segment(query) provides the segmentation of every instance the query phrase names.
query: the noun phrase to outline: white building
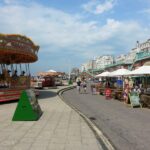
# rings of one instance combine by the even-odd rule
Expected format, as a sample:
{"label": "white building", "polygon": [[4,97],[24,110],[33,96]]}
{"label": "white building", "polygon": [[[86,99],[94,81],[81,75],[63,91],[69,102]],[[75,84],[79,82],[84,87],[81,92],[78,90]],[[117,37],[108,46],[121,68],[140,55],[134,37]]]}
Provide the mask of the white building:
{"label": "white building", "polygon": [[81,65],[81,72],[90,70],[91,69],[96,69],[96,61],[94,60],[89,60],[88,62]]}
{"label": "white building", "polygon": [[86,63],[82,64],[81,69],[81,71],[87,71],[91,69],[104,69],[107,65],[114,64],[115,61],[116,65],[118,63],[127,63],[131,64],[135,61],[136,61],[138,53],[140,57],[140,53],[144,52],[145,54],[146,55],[141,54],[143,55],[139,58],[149,57],[150,55],[150,40],[149,38],[146,42],[140,43],[138,42],[140,41],[137,41],[136,48],[134,48],[128,53],[126,55],[124,54],[121,55],[116,57],[114,60],[114,57],[111,55],[105,55],[97,57],[95,60],[91,60]]}
{"label": "white building", "polygon": [[81,72],[89,70],[88,69],[88,67],[87,63],[85,63],[81,65]]}
{"label": "white building", "polygon": [[126,56],[126,60],[125,61],[129,63],[133,63],[136,57],[136,53],[139,51],[138,48],[133,48]]}
{"label": "white building", "polygon": [[110,55],[103,55],[105,56],[100,56],[96,58],[96,69],[104,69],[105,67],[106,66],[110,64],[113,64],[114,60],[114,57]]}
{"label": "white building", "polygon": [[124,54],[122,54],[118,56],[115,58],[115,63],[119,63],[123,62],[124,64],[126,57],[126,55]]}
{"label": "white building", "polygon": [[90,60],[88,63],[88,70],[93,69],[97,68],[96,67],[96,61],[94,60]]}
{"label": "white building", "polygon": [[138,52],[147,51],[149,51],[150,53],[150,40],[149,38],[146,42],[141,43],[140,44],[138,40],[137,42],[137,46]]}
{"label": "white building", "polygon": [[138,40],[137,43],[137,47],[132,49],[126,56],[126,62],[134,63],[132,62],[134,62],[136,58],[136,54],[142,52],[150,52],[150,40],[149,38],[146,42],[141,43],[140,44]]}

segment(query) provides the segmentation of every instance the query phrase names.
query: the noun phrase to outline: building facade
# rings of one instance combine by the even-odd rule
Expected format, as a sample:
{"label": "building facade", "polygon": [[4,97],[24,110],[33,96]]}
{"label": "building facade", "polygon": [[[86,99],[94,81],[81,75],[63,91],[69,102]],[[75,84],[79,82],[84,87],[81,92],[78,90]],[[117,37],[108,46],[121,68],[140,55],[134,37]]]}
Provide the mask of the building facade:
{"label": "building facade", "polygon": [[80,68],[81,72],[86,71],[87,71],[91,70],[96,69],[96,60],[89,60],[88,62],[81,65],[81,70]]}
{"label": "building facade", "polygon": [[136,46],[136,47],[132,49],[126,54],[120,54],[122,55],[118,56],[115,58],[111,55],[105,55],[97,57],[95,60],[90,60],[90,61],[86,63],[81,66],[81,71],[88,71],[90,70],[92,72],[91,70],[95,70],[95,73],[101,72],[105,70],[109,71],[113,71],[118,69],[121,68],[125,68],[131,70],[135,69],[141,66],[150,61],[150,39],[148,39],[148,40],[142,43],[141,44],[138,40]]}
{"label": "building facade", "polygon": [[140,43],[138,42],[137,46],[138,52],[136,54],[135,60],[133,64],[133,69],[135,69],[139,67],[144,65],[146,63],[150,61],[150,40],[149,38],[146,42]]}
{"label": "building facade", "polygon": [[96,58],[96,69],[104,69],[107,65],[112,64],[113,64],[114,60],[114,57],[110,55],[103,55],[105,56],[100,56]]}

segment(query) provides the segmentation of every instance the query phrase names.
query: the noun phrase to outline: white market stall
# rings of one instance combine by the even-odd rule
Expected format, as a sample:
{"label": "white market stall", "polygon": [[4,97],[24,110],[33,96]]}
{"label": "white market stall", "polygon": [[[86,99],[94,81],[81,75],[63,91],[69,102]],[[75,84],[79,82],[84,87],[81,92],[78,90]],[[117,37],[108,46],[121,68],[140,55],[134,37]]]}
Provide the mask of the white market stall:
{"label": "white market stall", "polygon": [[51,72],[56,73],[56,71],[51,69],[45,72]]}
{"label": "white market stall", "polygon": [[121,68],[123,69],[119,69],[110,73],[110,74],[108,75],[113,77],[114,75],[114,77],[117,76],[115,77],[119,76],[123,76],[128,75],[131,71],[127,69]]}
{"label": "white market stall", "polygon": [[134,70],[127,74],[130,75],[150,75],[150,66],[143,66],[139,67],[139,68]]}
{"label": "white market stall", "polygon": [[144,91],[142,93],[140,97],[142,105],[143,106],[145,106],[150,107],[150,82],[148,82],[148,77],[150,77],[150,66],[143,66],[139,67],[139,68],[132,71],[127,75],[133,76],[137,75],[135,76],[140,76],[144,77],[142,76],[146,77],[145,86],[142,87],[144,87]]}
{"label": "white market stall", "polygon": [[96,77],[108,77],[110,73],[111,72],[105,71],[107,72],[104,72],[100,74],[96,75]]}

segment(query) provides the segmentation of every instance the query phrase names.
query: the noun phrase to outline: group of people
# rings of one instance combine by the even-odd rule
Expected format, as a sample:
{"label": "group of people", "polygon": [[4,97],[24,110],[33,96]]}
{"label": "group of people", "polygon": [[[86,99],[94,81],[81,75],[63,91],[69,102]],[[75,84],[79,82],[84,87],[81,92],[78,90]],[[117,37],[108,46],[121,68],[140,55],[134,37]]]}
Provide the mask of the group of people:
{"label": "group of people", "polygon": [[22,71],[20,75],[17,74],[17,70],[12,71],[5,69],[3,69],[0,74],[0,88],[7,88],[11,86],[9,85],[13,82],[17,82],[15,81],[18,80],[19,77],[25,76],[25,71]]}
{"label": "group of people", "polygon": [[129,101],[129,95],[135,93],[133,94],[137,94],[139,97],[142,92],[141,87],[142,89],[142,84],[137,85],[137,84],[134,83],[132,79],[125,79],[124,92],[123,96],[125,103],[127,103],[128,105]]}
{"label": "group of people", "polygon": [[77,89],[79,93],[87,93],[87,85],[86,80],[77,79],[76,84],[77,82]]}

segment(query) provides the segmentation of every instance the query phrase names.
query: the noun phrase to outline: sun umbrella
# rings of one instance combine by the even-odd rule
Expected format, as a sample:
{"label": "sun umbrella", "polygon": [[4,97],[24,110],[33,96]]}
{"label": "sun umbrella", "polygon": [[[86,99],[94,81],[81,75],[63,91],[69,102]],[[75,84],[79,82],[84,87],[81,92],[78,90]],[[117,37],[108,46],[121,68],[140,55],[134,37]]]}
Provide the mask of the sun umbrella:
{"label": "sun umbrella", "polygon": [[127,74],[130,75],[150,75],[150,66],[143,66],[139,67],[139,68],[134,70]]}
{"label": "sun umbrella", "polygon": [[111,72],[105,71],[107,72],[104,72],[98,75],[95,76],[97,77],[108,77],[110,73]]}
{"label": "sun umbrella", "polygon": [[119,69],[110,73],[110,76],[123,76],[127,75],[132,71],[130,71],[127,69],[121,68],[123,69]]}
{"label": "sun umbrella", "polygon": [[145,75],[146,77],[146,85],[145,83],[146,87],[145,85],[146,89],[148,85],[147,77],[150,76],[150,66],[143,66],[139,67],[139,68],[132,71],[130,71],[132,72],[127,75]]}

